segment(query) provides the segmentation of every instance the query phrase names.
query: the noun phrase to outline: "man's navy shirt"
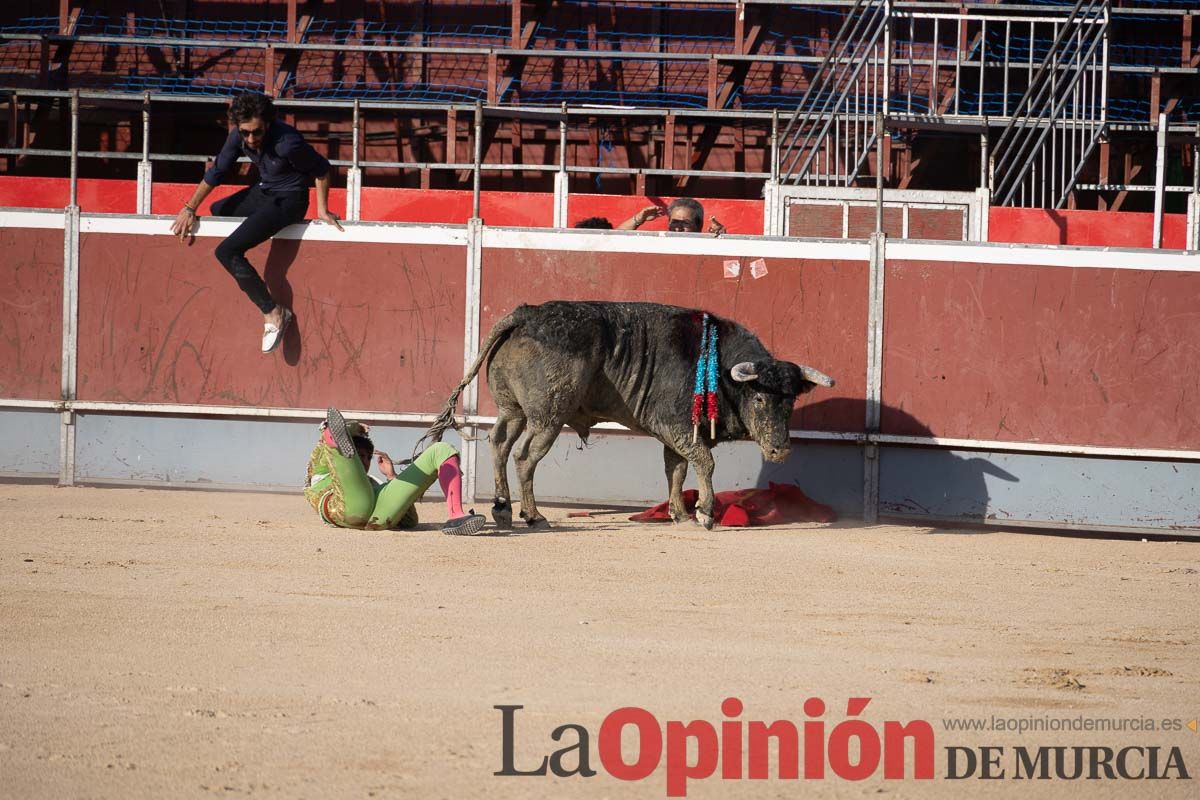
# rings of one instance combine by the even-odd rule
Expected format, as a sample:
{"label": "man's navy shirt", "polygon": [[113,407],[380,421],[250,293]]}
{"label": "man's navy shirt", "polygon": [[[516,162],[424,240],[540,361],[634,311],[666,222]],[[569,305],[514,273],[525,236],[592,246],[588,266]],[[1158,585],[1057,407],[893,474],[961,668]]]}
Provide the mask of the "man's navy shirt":
{"label": "man's navy shirt", "polygon": [[330,163],[307,143],[296,129],[276,119],[270,123],[260,150],[256,152],[246,147],[237,128],[232,129],[213,165],[204,175],[203,181],[213,187],[221,184],[240,156],[245,155],[259,169],[259,185],[264,189],[276,191],[294,191],[305,190],[313,185],[313,179],[323,176],[330,170]]}

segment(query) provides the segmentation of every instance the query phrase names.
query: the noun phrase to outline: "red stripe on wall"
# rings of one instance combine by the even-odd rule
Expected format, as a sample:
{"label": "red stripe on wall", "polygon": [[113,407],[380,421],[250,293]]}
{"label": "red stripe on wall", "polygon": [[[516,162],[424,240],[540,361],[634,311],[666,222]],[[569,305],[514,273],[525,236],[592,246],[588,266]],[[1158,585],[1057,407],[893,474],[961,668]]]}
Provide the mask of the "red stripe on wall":
{"label": "red stripe on wall", "polygon": [[[996,242],[1149,248],[1153,241],[1153,214],[1141,212],[1125,212],[994,207],[989,210],[989,241]],[[1165,214],[1163,218],[1163,232],[1162,247],[1170,249],[1184,249],[1186,245],[1186,214]]]}

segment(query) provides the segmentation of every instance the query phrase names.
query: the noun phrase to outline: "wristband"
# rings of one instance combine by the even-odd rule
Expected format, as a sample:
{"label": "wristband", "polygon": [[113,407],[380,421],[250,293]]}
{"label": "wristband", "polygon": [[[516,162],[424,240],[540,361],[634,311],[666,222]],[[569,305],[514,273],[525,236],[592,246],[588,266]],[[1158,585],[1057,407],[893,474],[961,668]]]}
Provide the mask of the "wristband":
{"label": "wristband", "polygon": [[192,207],[186,204],[182,207],[189,211],[194,215],[197,213],[195,208]]}

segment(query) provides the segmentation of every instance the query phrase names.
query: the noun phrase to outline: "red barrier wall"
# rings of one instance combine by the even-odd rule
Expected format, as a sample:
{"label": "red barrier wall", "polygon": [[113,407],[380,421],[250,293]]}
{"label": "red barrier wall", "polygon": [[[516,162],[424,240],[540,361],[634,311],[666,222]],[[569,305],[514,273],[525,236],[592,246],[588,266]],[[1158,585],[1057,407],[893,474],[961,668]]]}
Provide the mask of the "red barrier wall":
{"label": "red barrier wall", "polygon": [[298,314],[280,352],[266,357],[258,351],[263,318],[212,256],[217,238],[201,237],[189,248],[171,237],[84,232],[81,237],[78,393],[80,400],[186,403],[314,408],[330,405],[398,411],[438,411],[462,374],[465,294],[465,247],[452,245],[360,244],[314,241],[278,240],[250,252],[251,261],[265,271],[274,296]]}
{"label": "red barrier wall", "polygon": [[[196,184],[154,183],[151,201],[151,209],[154,214],[176,215],[193,194]],[[237,192],[246,187],[235,185],[222,185],[215,188],[198,209],[200,216],[211,215],[211,205],[221,199]],[[329,207],[341,217],[345,217],[346,197],[345,189],[333,189],[329,190]],[[307,216],[311,219],[316,216],[316,205],[315,190],[310,189],[310,202]],[[89,210],[83,206],[84,211]]]}
{"label": "red barrier wall", "polygon": [[[1132,248],[1150,248],[1153,240],[1153,214],[1141,212],[1122,212],[1079,210],[1051,210],[1024,208],[992,207],[989,212],[989,241],[1038,244],[1064,244],[1082,246],[1106,246]],[[1186,249],[1186,214],[1164,214],[1162,247],[1169,249]]]}
{"label": "red barrier wall", "polygon": [[[520,303],[536,304],[555,299],[622,300],[631,299],[704,309],[744,323],[776,357],[808,364],[836,377],[838,387],[809,395],[815,403],[838,397],[862,399],[865,393],[867,262],[826,261],[768,258],[769,275],[753,280],[745,265],[753,256],[742,257],[743,270],[740,279],[723,279],[723,257],[486,248],[481,280],[481,331],[484,338],[495,323]],[[805,415],[803,400],[793,420],[795,426],[815,430],[862,431],[864,423],[861,403],[825,404]],[[494,414],[496,409],[484,381],[480,391],[481,414]]]}
{"label": "red barrier wall", "polygon": [[0,300],[0,398],[56,400],[61,398],[61,386],[64,232],[60,229],[22,229],[0,228],[0,280],[4,288]]}
{"label": "red barrier wall", "polygon": [[[460,190],[430,190],[363,187],[361,216],[363,220],[463,224],[471,217],[473,192]],[[493,226],[546,227],[553,226],[553,194],[487,191],[481,193],[481,214],[486,223]],[[0,207],[45,208],[65,208],[69,199],[69,180],[65,178],[40,178],[0,176]],[[615,226],[650,204],[667,205],[673,198],[573,194],[568,198],[570,224],[589,216],[607,216]],[[136,213],[136,182],[123,180],[81,179],[78,183],[78,201],[82,211],[93,213]],[[702,200],[708,215],[716,215],[731,233],[753,235],[763,233],[763,202],[758,200]],[[176,215],[191,195],[196,184],[154,183],[151,203],[154,214]],[[209,215],[211,203],[243,188],[232,184],[217,187],[199,209],[201,215]],[[345,217],[346,190],[330,189],[330,207],[341,216]],[[658,219],[643,226],[642,230],[666,230],[666,222]],[[316,216],[315,194],[310,194],[309,217]]]}
{"label": "red barrier wall", "polygon": [[[53,178],[10,176],[0,176],[0,207],[62,209],[69,204],[70,184],[69,178]],[[77,201],[82,211],[96,213],[135,213],[137,208],[137,182],[126,180],[96,179],[80,179],[77,186]]]}
{"label": "red barrier wall", "polygon": [[[996,207],[989,210],[989,241],[1019,243],[1127,247],[1151,247],[1153,214],[1135,212],[1061,211]],[[471,215],[472,195],[471,191],[402,189],[363,187],[361,217],[365,220],[463,224]],[[546,193],[482,192],[481,213],[486,223],[495,226],[550,227],[553,223],[553,196]],[[0,207],[64,208],[69,199],[69,179],[0,176]],[[568,224],[593,216],[606,217],[616,226],[648,205],[666,205],[674,198],[572,193],[568,199]],[[131,180],[83,179],[78,182],[78,201],[83,212],[130,213],[136,212],[136,184]],[[731,234],[757,235],[762,233],[764,206],[762,200],[700,199],[708,216],[717,216]],[[956,212],[921,212],[910,219],[910,238],[957,239]],[[151,208],[154,214],[176,214],[193,192],[195,184],[155,183]],[[1163,248],[1182,249],[1186,246],[1186,214],[1164,214]],[[852,239],[874,229],[874,210],[865,207],[852,222]],[[211,203],[242,188],[238,186],[220,186],[199,209],[202,215],[209,213]],[[330,206],[338,215],[345,217],[345,189],[330,189]],[[793,222],[795,234],[841,237],[840,209],[836,229],[809,231]],[[667,230],[664,218],[647,223],[641,230]],[[316,202],[312,195],[309,216],[315,216]]]}
{"label": "red barrier wall", "polygon": [[[978,439],[1155,448],[1200,449],[1200,318],[1195,301],[1200,295],[1200,273],[888,261],[886,277],[882,430],[886,433]],[[913,417],[930,430],[914,429]]]}

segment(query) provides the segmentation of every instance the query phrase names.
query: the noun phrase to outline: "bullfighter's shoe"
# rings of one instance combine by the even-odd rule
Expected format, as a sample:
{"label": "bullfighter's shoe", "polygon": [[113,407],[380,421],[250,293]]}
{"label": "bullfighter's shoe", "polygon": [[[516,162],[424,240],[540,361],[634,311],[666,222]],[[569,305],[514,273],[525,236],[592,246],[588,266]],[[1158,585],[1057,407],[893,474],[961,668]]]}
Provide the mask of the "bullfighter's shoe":
{"label": "bullfighter's shoe", "polygon": [[272,323],[265,323],[262,341],[262,353],[267,354],[278,348],[281,343],[288,328],[294,317],[293,311],[282,306],[282,319],[278,326]]}
{"label": "bullfighter's shoe", "polygon": [[471,536],[479,534],[485,526],[486,520],[484,515],[476,514],[472,508],[468,515],[454,518],[446,521],[442,527],[442,533],[449,535]]}
{"label": "bullfighter's shoe", "polygon": [[335,408],[328,408],[323,438],[327,444],[334,447],[344,458],[357,458],[357,452],[350,432],[342,414]]}

